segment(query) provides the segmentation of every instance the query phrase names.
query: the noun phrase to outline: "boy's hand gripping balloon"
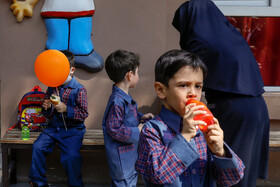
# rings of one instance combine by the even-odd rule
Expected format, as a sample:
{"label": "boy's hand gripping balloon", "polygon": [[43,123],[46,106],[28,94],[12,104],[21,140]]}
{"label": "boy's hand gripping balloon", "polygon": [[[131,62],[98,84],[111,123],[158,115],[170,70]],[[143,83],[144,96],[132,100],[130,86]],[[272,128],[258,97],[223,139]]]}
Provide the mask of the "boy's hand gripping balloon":
{"label": "boy's hand gripping balloon", "polygon": [[205,131],[209,128],[206,127],[210,125],[214,124],[213,117],[214,117],[210,110],[209,110],[205,104],[201,102],[196,100],[197,99],[189,99],[186,104],[187,105],[192,104],[190,103],[195,103],[197,105],[203,105],[204,107],[203,111],[206,111],[206,114],[203,114],[197,115],[192,119],[197,120],[201,120],[205,122],[206,124],[207,122],[207,126],[201,125],[198,125],[198,127],[201,131]]}
{"label": "boy's hand gripping balloon", "polygon": [[34,70],[37,77],[41,82],[49,87],[57,87],[63,84],[67,78],[70,72],[70,65],[68,60],[66,56],[61,52],[57,50],[47,50],[38,55],[34,65]]}

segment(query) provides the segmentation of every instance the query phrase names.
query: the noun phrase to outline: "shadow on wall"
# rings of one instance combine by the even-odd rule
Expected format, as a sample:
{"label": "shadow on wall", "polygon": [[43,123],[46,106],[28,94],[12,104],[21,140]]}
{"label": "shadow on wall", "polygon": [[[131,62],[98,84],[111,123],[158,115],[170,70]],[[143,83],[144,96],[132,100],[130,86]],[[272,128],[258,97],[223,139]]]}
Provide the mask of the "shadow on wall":
{"label": "shadow on wall", "polygon": [[85,70],[78,68],[80,69],[76,69],[74,76],[82,80],[86,80],[85,81],[94,79],[98,74],[92,73],[90,73]]}
{"label": "shadow on wall", "polygon": [[[17,105],[13,107],[15,108],[14,109],[12,113],[12,116],[9,121],[9,125],[8,128],[9,128],[16,124],[17,123],[18,109],[18,105]],[[18,102],[19,103],[21,98],[20,97]]]}
{"label": "shadow on wall", "polygon": [[152,104],[151,106],[144,105],[138,108],[138,111],[144,114],[149,113],[152,111],[153,114],[155,115],[159,114],[161,107],[161,103],[160,99],[156,98]]}

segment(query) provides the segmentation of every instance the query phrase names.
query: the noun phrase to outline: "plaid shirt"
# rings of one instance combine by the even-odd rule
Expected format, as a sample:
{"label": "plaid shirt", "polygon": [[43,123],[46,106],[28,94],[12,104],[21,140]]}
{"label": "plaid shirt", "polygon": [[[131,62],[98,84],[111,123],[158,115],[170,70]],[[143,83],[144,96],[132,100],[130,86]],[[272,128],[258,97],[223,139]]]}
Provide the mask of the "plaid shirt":
{"label": "plaid shirt", "polygon": [[[132,135],[132,130],[130,126],[126,126],[124,125],[125,117],[125,110],[124,106],[120,105],[119,106],[116,102],[116,105],[112,105],[107,115],[106,124],[106,131],[112,138],[121,142],[131,142],[130,139]],[[127,106],[132,112],[132,117],[138,120],[136,122],[138,126],[139,122],[137,114],[137,110],[136,105],[135,105],[128,103]],[[119,98],[121,101],[121,97],[117,95],[116,97],[120,97]]]}
{"label": "plaid shirt", "polygon": [[137,103],[132,97],[116,86],[113,86],[113,90],[108,102],[106,110],[104,116],[102,124],[103,131],[105,144],[105,148],[111,177],[118,180],[124,179],[136,174],[134,167],[137,157],[137,153],[139,137],[140,132],[138,128],[139,123],[139,119],[141,119],[142,115],[141,113],[137,112]]}
{"label": "plaid shirt", "polygon": [[[79,83],[77,81],[74,76],[69,83],[65,85],[58,87],[58,90],[61,101],[62,102],[67,106],[67,112],[63,113],[65,122],[66,122],[67,126],[71,127],[72,126],[80,126],[84,124],[84,120],[88,117],[88,109],[87,92],[86,88]],[[56,127],[63,127],[64,125],[62,117],[62,114],[57,112],[54,108],[55,107],[52,107],[43,113],[50,118],[50,125],[52,125]],[[52,93],[57,95],[57,91],[56,88],[50,87],[49,87],[46,93],[45,99],[49,99]]]}
{"label": "plaid shirt", "polygon": [[225,143],[225,147],[227,158],[220,158],[212,154],[208,147],[202,132],[198,130],[196,135],[189,143],[180,135],[182,118],[163,107],[159,116],[157,116],[152,120],[146,123],[140,135],[138,157],[135,168],[138,172],[143,175],[146,186],[159,186],[155,184],[161,184],[160,186],[168,186],[172,183],[172,186],[205,186],[209,187],[214,186],[218,183],[223,186],[229,186],[235,184],[241,180],[244,174],[244,166],[242,162]]}

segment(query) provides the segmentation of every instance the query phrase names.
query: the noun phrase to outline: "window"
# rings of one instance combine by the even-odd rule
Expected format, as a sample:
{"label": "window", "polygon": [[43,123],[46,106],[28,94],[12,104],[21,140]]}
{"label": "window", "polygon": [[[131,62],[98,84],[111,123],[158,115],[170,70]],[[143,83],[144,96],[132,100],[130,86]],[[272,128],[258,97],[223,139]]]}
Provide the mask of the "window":
{"label": "window", "polygon": [[220,9],[226,16],[273,16],[280,17],[280,0],[213,0],[213,1]]}
{"label": "window", "polygon": [[260,6],[264,7],[265,6],[269,6],[269,0],[212,0],[214,1],[216,5],[221,6]]}
{"label": "window", "polygon": [[214,2],[220,9],[233,25],[239,30],[246,40],[250,46],[257,60],[265,85],[265,91],[280,91],[280,59],[280,55],[278,52],[280,49],[280,39],[277,34],[280,33],[280,0],[213,0]]}
{"label": "window", "polygon": [[248,16],[244,17],[236,16],[227,16],[228,20],[231,22],[234,27],[238,29],[248,43],[258,63],[259,67],[265,86],[280,86],[280,58],[279,54],[280,48],[280,38],[276,36],[280,33],[280,17],[264,17]]}

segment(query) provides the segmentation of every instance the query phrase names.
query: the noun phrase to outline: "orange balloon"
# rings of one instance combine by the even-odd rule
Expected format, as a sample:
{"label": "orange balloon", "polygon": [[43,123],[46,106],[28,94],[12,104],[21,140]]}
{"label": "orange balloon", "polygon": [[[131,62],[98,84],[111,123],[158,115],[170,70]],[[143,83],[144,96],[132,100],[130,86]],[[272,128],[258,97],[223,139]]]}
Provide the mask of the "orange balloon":
{"label": "orange balloon", "polygon": [[70,65],[68,60],[66,56],[61,52],[60,51],[51,49],[52,50],[47,50],[38,55],[34,65],[34,70],[37,77],[42,83],[50,87],[57,87],[63,84],[66,80],[69,74],[70,70]]}

